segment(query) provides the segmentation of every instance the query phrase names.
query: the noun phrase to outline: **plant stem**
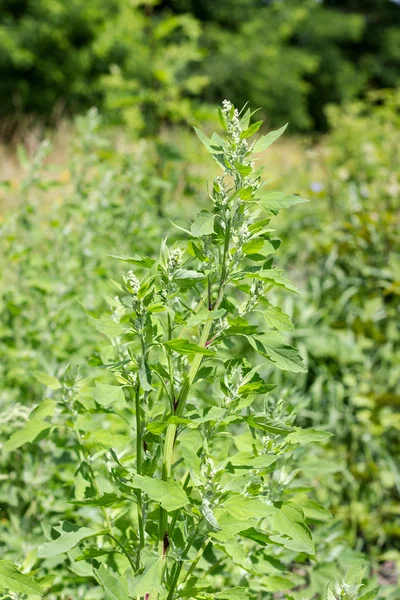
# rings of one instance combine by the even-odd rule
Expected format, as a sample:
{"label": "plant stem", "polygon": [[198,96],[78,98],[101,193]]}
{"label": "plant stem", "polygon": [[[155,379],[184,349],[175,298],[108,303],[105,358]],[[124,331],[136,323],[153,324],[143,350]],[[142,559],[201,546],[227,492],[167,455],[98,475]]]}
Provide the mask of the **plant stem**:
{"label": "plant stem", "polygon": [[199,522],[192,536],[189,539],[183,551],[179,562],[176,567],[174,571],[170,589],[166,600],[172,600],[174,596],[175,590],[177,586],[185,558],[186,558],[198,534],[200,524]]}
{"label": "plant stem", "polygon": [[[138,379],[135,391],[136,424],[136,464],[137,474],[141,475],[142,469],[142,431],[140,399],[140,384]],[[136,564],[136,568],[140,569],[141,553],[145,543],[144,537],[143,510],[142,492],[140,489],[136,491],[137,499],[137,510],[139,530],[139,544],[137,549]]]}

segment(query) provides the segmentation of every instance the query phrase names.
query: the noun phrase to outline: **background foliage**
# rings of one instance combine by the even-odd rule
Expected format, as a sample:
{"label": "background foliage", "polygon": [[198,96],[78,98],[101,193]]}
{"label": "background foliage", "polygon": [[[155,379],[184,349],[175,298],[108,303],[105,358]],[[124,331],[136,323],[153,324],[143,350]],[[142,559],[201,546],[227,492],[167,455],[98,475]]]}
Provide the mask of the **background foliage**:
{"label": "background foliage", "polygon": [[96,104],[110,110],[109,118],[126,122],[139,129],[145,122],[152,132],[156,131],[161,121],[187,121],[191,106],[219,102],[228,95],[238,104],[248,102],[263,109],[272,125],[287,121],[300,130],[325,129],[327,125],[324,108],[328,103],[345,101],[364,93],[370,87],[393,87],[399,84],[400,50],[400,5],[392,0],[345,1],[323,0],[237,0],[203,1],[179,0],[89,0],[83,3],[77,0],[67,4],[58,0],[5,0],[2,4],[0,31],[0,62],[2,73],[0,88],[0,117],[31,113],[56,118],[60,111],[72,112]]}

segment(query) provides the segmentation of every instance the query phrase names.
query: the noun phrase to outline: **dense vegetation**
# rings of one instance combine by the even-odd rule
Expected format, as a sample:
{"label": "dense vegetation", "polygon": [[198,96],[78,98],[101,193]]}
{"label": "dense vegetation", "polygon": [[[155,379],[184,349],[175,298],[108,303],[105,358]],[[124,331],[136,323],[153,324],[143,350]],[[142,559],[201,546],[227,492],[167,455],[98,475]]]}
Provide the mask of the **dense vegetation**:
{"label": "dense vegetation", "polygon": [[[227,104],[220,124],[228,128],[228,141],[198,133],[206,148],[192,135],[179,132],[180,154],[172,150],[171,132],[156,143],[141,139],[132,144],[104,128],[95,109],[76,121],[67,164],[52,164],[50,142],[43,141],[32,155],[19,148],[22,178],[2,182],[3,198],[12,199],[14,210],[3,208],[0,295],[1,322],[2,470],[0,541],[5,560],[0,561],[0,588],[4,598],[23,598],[44,589],[47,598],[127,598],[127,594],[144,597],[154,584],[159,597],[276,598],[381,599],[396,600],[398,591],[399,539],[398,491],[399,487],[399,253],[398,198],[399,94],[383,92],[329,113],[331,132],[316,148],[305,143],[281,147],[282,159],[268,147],[278,132],[250,146],[259,124],[249,129],[247,112],[239,125]],[[210,172],[207,149],[225,169],[227,179],[214,179],[208,202],[204,200],[204,178]],[[164,450],[179,427],[174,470],[170,473]],[[267,180],[279,174],[281,193],[273,181],[261,189],[258,163],[266,165]],[[194,385],[187,403],[181,400],[187,378]],[[293,191],[311,199],[302,205]],[[248,147],[267,153],[249,156]],[[194,308],[203,297],[205,311]],[[297,204],[277,217],[280,208]],[[281,274],[284,266],[294,285]],[[292,346],[298,346],[306,367]],[[371,566],[363,573],[361,561]]]}
{"label": "dense vegetation", "polygon": [[248,101],[262,108],[272,126],[289,120],[293,130],[324,129],[327,125],[324,107],[330,102],[343,102],[364,94],[370,88],[395,87],[400,82],[400,7],[398,1],[386,0],[219,0],[134,0],[76,0],[66,3],[61,0],[4,0],[0,17],[0,115],[4,134],[10,135],[23,115],[34,113],[55,121],[60,113],[81,110],[94,104],[107,110],[107,119],[125,122],[136,130],[145,127],[155,133],[163,121],[193,121],[193,110],[199,111],[229,95],[239,106]]}

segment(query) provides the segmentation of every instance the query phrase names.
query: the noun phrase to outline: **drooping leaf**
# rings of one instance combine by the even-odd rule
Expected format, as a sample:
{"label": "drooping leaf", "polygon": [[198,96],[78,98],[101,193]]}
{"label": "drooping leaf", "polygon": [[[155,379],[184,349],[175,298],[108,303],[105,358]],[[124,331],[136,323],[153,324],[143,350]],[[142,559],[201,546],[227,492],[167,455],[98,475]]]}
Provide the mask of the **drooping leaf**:
{"label": "drooping leaf", "polygon": [[171,481],[164,481],[146,476],[138,475],[134,475],[132,482],[134,487],[140,489],[144,492],[154,501],[161,504],[162,507],[169,512],[177,509],[189,504],[189,500],[184,490],[178,483]]}
{"label": "drooping leaf", "polygon": [[24,445],[24,444],[33,442],[51,428],[51,424],[39,419],[33,419],[27,421],[23,427],[13,433],[4,445],[4,448],[8,451],[13,451]]}
{"label": "drooping leaf", "polygon": [[43,595],[43,592],[39,584],[35,582],[32,578],[27,575],[21,573],[16,565],[12,561],[6,560],[0,560],[0,590],[4,591],[7,590],[20,594],[33,595]]}
{"label": "drooping leaf", "polygon": [[42,544],[38,549],[38,557],[43,558],[47,558],[68,552],[84,540],[92,537],[104,534],[108,530],[102,530],[98,531],[85,527],[78,527],[65,521],[53,528],[61,535],[56,539]]}

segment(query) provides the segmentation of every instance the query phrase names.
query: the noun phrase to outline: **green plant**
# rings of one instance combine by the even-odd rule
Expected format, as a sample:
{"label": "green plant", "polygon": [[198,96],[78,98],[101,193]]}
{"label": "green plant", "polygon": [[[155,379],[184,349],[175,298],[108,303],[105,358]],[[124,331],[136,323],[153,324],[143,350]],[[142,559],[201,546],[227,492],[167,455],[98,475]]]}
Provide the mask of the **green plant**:
{"label": "green plant", "polygon": [[[59,379],[39,371],[34,375],[48,390],[45,399],[34,409],[26,423],[11,435],[4,449],[13,453],[29,442],[54,448],[44,456],[45,464],[53,460],[64,467],[58,475],[67,491],[48,507],[50,522],[43,531],[47,538],[24,571],[34,570],[48,597],[171,599],[179,598],[273,598],[274,593],[292,590],[296,598],[308,593],[326,596],[326,580],[308,585],[315,548],[309,524],[325,523],[330,514],[311,497],[309,483],[300,468],[308,443],[327,440],[330,434],[318,429],[302,429],[293,423],[301,405],[267,396],[276,387],[265,379],[265,361],[280,369],[301,373],[306,370],[296,350],[285,342],[284,333],[293,329],[289,316],[268,301],[267,293],[274,287],[295,291],[272,259],[280,244],[270,227],[270,220],[279,210],[302,202],[301,197],[265,189],[255,161],[283,132],[285,127],[259,138],[249,146],[247,139],[256,133],[262,122],[250,123],[250,109],[239,112],[226,100],[218,114],[227,136],[197,134],[222,170],[210,189],[211,210],[201,210],[181,241],[170,247],[164,239],[157,259],[142,255],[115,257],[143,274],[140,279],[130,270],[116,287],[118,296],[105,298],[112,309],[110,317],[88,312],[89,320],[106,339],[95,362],[103,371],[84,379],[70,366]],[[39,591],[32,579],[8,562],[0,566],[0,586],[24,594],[29,584]],[[329,574],[333,580],[343,566],[331,559]],[[362,571],[351,599],[359,598]],[[266,320],[264,325],[257,324],[257,315]],[[60,512],[65,518],[56,526]],[[363,598],[374,599],[375,591]]]}

